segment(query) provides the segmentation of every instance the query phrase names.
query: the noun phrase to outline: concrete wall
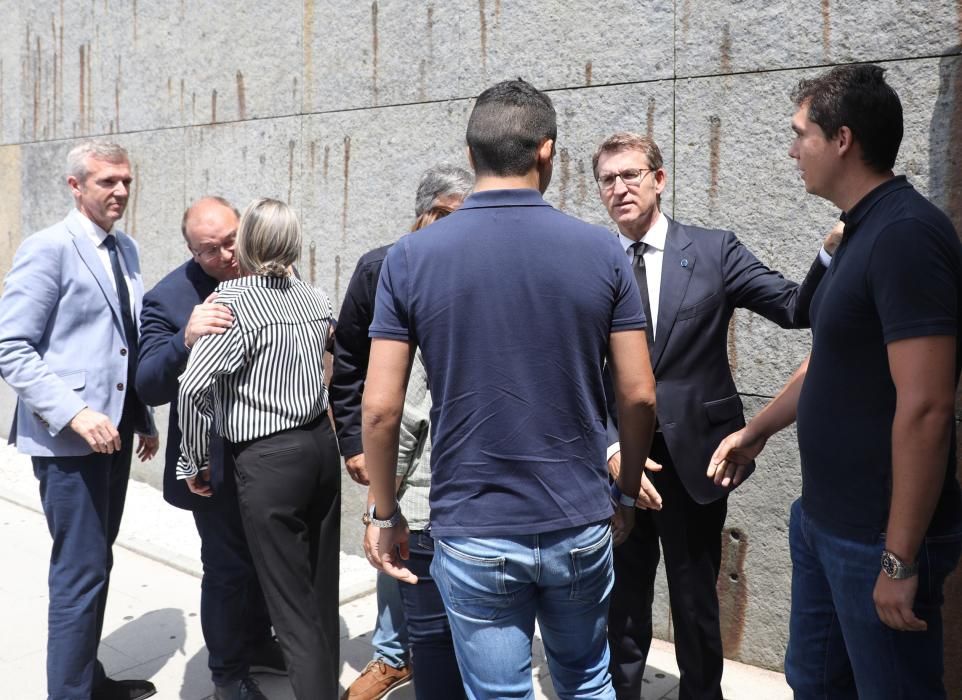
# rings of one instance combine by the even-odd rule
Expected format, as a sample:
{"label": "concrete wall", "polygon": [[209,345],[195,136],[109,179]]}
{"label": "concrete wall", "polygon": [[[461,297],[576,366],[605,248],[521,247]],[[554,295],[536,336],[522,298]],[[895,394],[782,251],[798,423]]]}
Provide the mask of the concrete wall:
{"label": "concrete wall", "polygon": [[[605,135],[624,128],[653,134],[664,150],[670,181],[663,203],[667,212],[686,222],[732,228],[762,260],[798,280],[837,214],[828,203],[805,194],[788,154],[792,84],[832,63],[883,61],[905,105],[906,135],[897,167],[949,212],[962,230],[962,108],[962,4],[948,0],[856,2],[852,0],[751,1],[639,0],[588,1],[490,0],[444,2],[279,0],[268,4],[230,1],[42,0],[31,4],[0,0],[5,38],[0,46],[0,268],[6,269],[20,238],[63,216],[70,203],[62,175],[64,154],[82,136],[112,134],[130,149],[136,184],[123,227],[139,239],[148,286],[186,257],[177,226],[186,203],[203,193],[221,193],[242,206],[256,195],[289,199],[301,214],[308,238],[301,269],[339,302],[358,255],[403,233],[412,217],[414,187],[419,173],[439,159],[463,163],[463,133],[474,95],[497,80],[520,75],[551,93],[559,113],[559,160],[547,198],[560,208],[597,223],[607,223],[590,175],[590,152]],[[799,491],[798,459],[791,431],[773,440],[751,482],[732,497],[720,587],[727,656],[768,667],[780,667],[786,640],[790,569],[786,534],[788,505]],[[772,395],[808,350],[808,333],[782,331],[758,316],[737,312],[728,346],[739,387],[751,412]],[[361,491],[345,480],[345,549],[358,547]],[[962,628],[962,581],[951,585],[950,629]],[[657,599],[658,634],[670,635],[666,596]],[[138,477],[156,483],[159,463],[140,471]],[[10,398],[0,401],[0,420],[9,416]]]}

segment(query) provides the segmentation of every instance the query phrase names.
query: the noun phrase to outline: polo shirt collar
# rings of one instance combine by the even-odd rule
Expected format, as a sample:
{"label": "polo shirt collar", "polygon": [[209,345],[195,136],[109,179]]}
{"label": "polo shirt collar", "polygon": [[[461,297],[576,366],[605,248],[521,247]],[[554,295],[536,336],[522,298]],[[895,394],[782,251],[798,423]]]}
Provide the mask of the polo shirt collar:
{"label": "polo shirt collar", "polygon": [[510,189],[488,190],[473,193],[466,198],[459,209],[466,209],[517,206],[551,206],[543,198],[540,192],[534,189]]}
{"label": "polo shirt collar", "polygon": [[879,185],[867,194],[848,212],[843,212],[840,217],[846,227],[846,234],[856,229],[861,221],[877,203],[890,194],[899,190],[912,187],[903,174],[892,178]]}

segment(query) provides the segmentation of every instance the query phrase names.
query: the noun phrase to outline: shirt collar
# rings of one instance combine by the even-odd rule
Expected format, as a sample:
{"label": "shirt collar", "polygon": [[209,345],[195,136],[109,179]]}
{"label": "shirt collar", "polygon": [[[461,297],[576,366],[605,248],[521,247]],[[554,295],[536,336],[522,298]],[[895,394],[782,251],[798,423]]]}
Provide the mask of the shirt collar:
{"label": "shirt collar", "polygon": [[[648,246],[655,249],[663,252],[665,248],[668,229],[668,221],[666,216],[659,211],[658,216],[655,222],[644,236],[639,240]],[[627,254],[630,247],[636,243],[619,231],[619,239]]]}
{"label": "shirt collar", "polygon": [[217,288],[219,290],[235,287],[250,287],[277,288],[281,289],[293,286],[295,281],[293,277],[289,276],[283,277],[274,277],[262,275],[252,275],[243,276],[233,279],[220,282]]}
{"label": "shirt collar", "polygon": [[511,206],[541,206],[550,207],[551,205],[544,200],[540,192],[534,189],[523,188],[525,189],[511,189],[489,190],[473,193],[466,198],[459,209],[466,209],[500,207]]}
{"label": "shirt collar", "polygon": [[75,208],[72,210],[71,214],[80,226],[84,232],[91,240],[96,247],[100,247],[107,236],[112,234],[105,231],[98,225]]}
{"label": "shirt collar", "polygon": [[877,203],[890,194],[898,190],[911,187],[904,175],[900,175],[892,178],[879,185],[867,194],[848,212],[842,212],[840,219],[846,224],[846,233],[853,231]]}

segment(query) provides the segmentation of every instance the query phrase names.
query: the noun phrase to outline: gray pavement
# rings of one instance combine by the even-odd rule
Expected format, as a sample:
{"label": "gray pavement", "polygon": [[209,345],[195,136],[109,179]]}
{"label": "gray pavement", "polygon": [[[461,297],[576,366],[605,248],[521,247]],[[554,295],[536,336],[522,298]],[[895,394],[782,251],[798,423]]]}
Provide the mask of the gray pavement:
{"label": "gray pavement", "polygon": [[[190,514],[168,506],[154,487],[131,481],[122,529],[115,550],[115,563],[100,655],[109,675],[118,678],[149,678],[158,686],[158,699],[204,700],[213,692],[199,620],[199,543]],[[4,562],[0,583],[0,699],[25,700],[45,697],[46,581],[50,543],[29,461],[7,446],[0,448],[0,561]],[[347,686],[371,658],[370,636],[375,620],[374,573],[362,557],[341,553],[341,685]],[[781,674],[727,661],[722,685],[728,700],[786,700],[792,696]],[[656,640],[650,653],[644,699],[676,700],[679,675],[672,645]],[[536,699],[555,699],[539,638],[534,645],[534,682]],[[264,693],[273,700],[293,700],[286,677],[257,676]],[[414,689],[409,685],[390,693],[391,700],[414,700]]]}

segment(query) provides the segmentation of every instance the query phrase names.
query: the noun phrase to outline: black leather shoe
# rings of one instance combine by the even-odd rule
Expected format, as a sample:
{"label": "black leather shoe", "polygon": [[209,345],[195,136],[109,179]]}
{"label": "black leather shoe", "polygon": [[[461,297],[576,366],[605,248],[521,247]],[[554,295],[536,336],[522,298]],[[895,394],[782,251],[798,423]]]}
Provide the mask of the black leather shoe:
{"label": "black leather shoe", "polygon": [[107,678],[94,689],[91,696],[91,700],[141,700],[154,696],[157,692],[154,684],[146,680],[117,680]]}
{"label": "black leather shoe", "polygon": [[266,696],[262,693],[256,681],[252,677],[247,677],[226,686],[215,687],[214,700],[268,700]]}
{"label": "black leather shoe", "polygon": [[275,637],[271,637],[270,640],[262,644],[252,652],[249,669],[250,673],[265,673],[277,675],[287,675],[286,665],[280,645]]}

